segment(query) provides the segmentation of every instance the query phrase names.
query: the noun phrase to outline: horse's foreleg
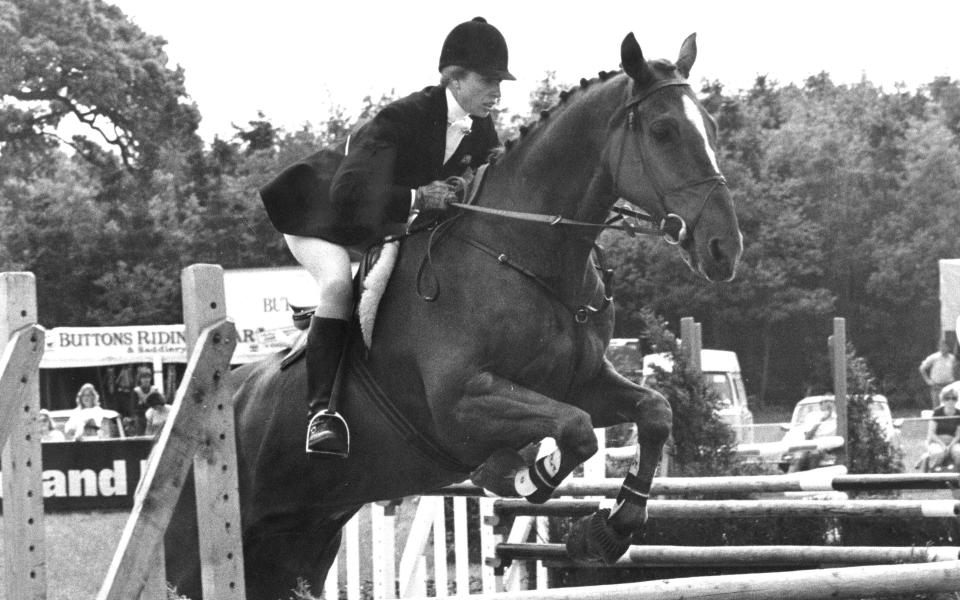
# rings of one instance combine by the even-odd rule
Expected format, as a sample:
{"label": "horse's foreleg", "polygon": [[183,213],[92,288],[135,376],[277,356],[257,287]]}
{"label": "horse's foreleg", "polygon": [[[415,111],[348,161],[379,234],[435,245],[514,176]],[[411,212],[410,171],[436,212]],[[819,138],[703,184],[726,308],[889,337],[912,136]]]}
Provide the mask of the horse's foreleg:
{"label": "horse's foreleg", "polygon": [[[543,502],[550,497],[557,485],[575,468],[597,451],[597,442],[589,415],[576,407],[559,402],[493,374],[483,372],[471,378],[466,384],[461,401],[452,403],[446,410],[436,412],[437,427],[443,442],[466,460],[484,464],[472,477],[475,482],[500,495],[520,495],[532,502]],[[532,466],[526,466],[517,451],[530,443],[537,442],[547,437],[553,437],[558,447],[554,452],[537,460]]]}
{"label": "horse's foreleg", "polygon": [[669,435],[672,422],[672,413],[667,399],[653,390],[637,385],[622,377],[607,363],[600,376],[587,384],[579,392],[577,403],[590,413],[596,426],[601,427],[632,421],[636,424],[638,440],[637,456],[634,464],[625,478],[614,507],[607,513],[603,511],[579,521],[568,539],[568,549],[577,558],[613,562],[625,551],[633,534],[642,531],[647,518],[646,506],[655,473],[660,461],[662,449]]}

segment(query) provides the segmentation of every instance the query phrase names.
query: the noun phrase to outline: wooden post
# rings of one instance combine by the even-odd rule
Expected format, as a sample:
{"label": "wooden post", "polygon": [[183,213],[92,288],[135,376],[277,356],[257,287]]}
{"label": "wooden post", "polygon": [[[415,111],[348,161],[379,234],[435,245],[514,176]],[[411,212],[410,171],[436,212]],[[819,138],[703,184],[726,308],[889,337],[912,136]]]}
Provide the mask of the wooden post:
{"label": "wooden post", "polygon": [[847,465],[849,456],[847,446],[849,441],[848,428],[846,347],[845,319],[837,316],[833,321],[833,334],[829,339],[830,358],[832,366],[834,393],[835,397],[835,408],[837,416],[837,434],[844,438],[844,445],[837,449],[837,465]]}
{"label": "wooden post", "polygon": [[39,364],[44,346],[43,330],[37,327],[36,285],[34,275],[26,272],[12,273],[0,273],[0,348],[4,354],[0,365],[3,381],[1,401],[5,409],[0,415],[3,419],[0,429],[7,432],[0,437],[3,483],[4,588],[7,599],[40,600],[46,598],[46,567],[42,477],[41,435],[38,425],[39,401]]}
{"label": "wooden post", "polygon": [[[208,423],[213,413],[225,410],[220,401],[226,392],[229,366],[236,344],[236,329],[232,322],[222,319],[200,332],[188,361],[182,384],[178,389],[170,414],[151,454],[136,493],[133,508],[98,596],[98,600],[128,600],[139,597],[152,581],[151,574],[156,571],[156,560],[162,549],[163,537],[199,446],[206,445],[201,457],[215,459],[208,447],[217,443],[216,429]],[[204,497],[204,510],[200,511],[201,559],[209,560],[211,543],[202,539],[209,528],[218,526],[229,531],[215,533],[224,545],[216,549],[214,562],[204,565],[204,586],[211,568],[222,572],[224,566],[242,560],[242,555],[223,537],[232,534],[239,540],[239,520],[213,522],[217,516],[206,510],[209,501],[200,488],[213,477],[197,478],[198,503]],[[204,591],[212,598],[242,599],[245,594],[241,567],[239,577],[223,583],[216,592]],[[236,493],[224,492],[223,503],[237,502]],[[218,301],[206,300],[207,310],[215,309]],[[191,331],[196,336],[198,319],[194,319]],[[190,309],[191,318],[203,311]],[[202,298],[203,294],[193,293],[190,298]],[[220,462],[206,468],[221,468]],[[212,285],[213,290],[223,290],[221,286]]]}
{"label": "wooden post", "polygon": [[[203,440],[194,459],[194,473],[200,545],[201,569],[204,597],[220,599],[245,599],[245,590],[239,502],[235,428],[232,392],[229,385],[219,385],[208,400],[215,405],[208,416]],[[185,331],[188,353],[193,349],[203,330],[226,320],[225,294],[222,269],[219,265],[197,264],[184,269],[181,277]],[[229,364],[220,374],[220,381],[226,381]],[[231,334],[235,346],[235,331]]]}

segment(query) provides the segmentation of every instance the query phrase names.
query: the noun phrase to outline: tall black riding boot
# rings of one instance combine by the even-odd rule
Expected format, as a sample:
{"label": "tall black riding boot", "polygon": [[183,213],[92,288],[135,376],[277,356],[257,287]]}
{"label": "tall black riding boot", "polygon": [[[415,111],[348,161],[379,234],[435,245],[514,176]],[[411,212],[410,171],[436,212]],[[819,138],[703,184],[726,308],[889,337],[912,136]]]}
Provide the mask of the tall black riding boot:
{"label": "tall black riding boot", "polygon": [[307,338],[305,357],[308,386],[308,416],[310,417],[306,440],[306,452],[333,457],[344,458],[349,455],[349,429],[346,422],[331,402],[334,385],[345,348],[348,328],[347,320],[314,316],[311,320]]}

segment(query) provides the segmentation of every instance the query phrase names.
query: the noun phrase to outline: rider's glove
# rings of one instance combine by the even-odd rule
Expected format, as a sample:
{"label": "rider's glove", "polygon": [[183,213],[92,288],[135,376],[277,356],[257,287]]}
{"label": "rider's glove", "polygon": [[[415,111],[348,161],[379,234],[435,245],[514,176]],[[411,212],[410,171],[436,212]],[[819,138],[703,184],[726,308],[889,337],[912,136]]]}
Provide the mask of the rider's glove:
{"label": "rider's glove", "polygon": [[417,189],[413,206],[414,211],[438,212],[446,210],[449,204],[458,201],[457,189],[455,186],[443,181],[434,181]]}

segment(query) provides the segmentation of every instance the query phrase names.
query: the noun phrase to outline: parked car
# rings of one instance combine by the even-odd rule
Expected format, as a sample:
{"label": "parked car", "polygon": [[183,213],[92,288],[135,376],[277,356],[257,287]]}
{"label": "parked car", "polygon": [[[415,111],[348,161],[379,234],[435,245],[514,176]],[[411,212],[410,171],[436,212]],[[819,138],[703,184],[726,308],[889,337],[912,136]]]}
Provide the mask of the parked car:
{"label": "parked car", "polygon": [[[780,425],[785,432],[780,444],[785,450],[780,460],[780,467],[783,471],[807,469],[832,465],[836,463],[836,450],[844,444],[842,432],[837,432],[837,417],[835,407],[835,398],[833,394],[807,396],[796,404],[790,422]],[[872,396],[869,407],[872,417],[880,426],[888,443],[899,449],[902,445],[901,433],[902,419],[893,420],[887,397],[877,394]]]}
{"label": "parked car", "polygon": [[[101,422],[100,439],[122,439],[126,437],[124,430],[121,416],[118,412],[107,409],[102,409],[103,418]],[[65,409],[49,411],[54,426],[62,432],[74,409]]]}

